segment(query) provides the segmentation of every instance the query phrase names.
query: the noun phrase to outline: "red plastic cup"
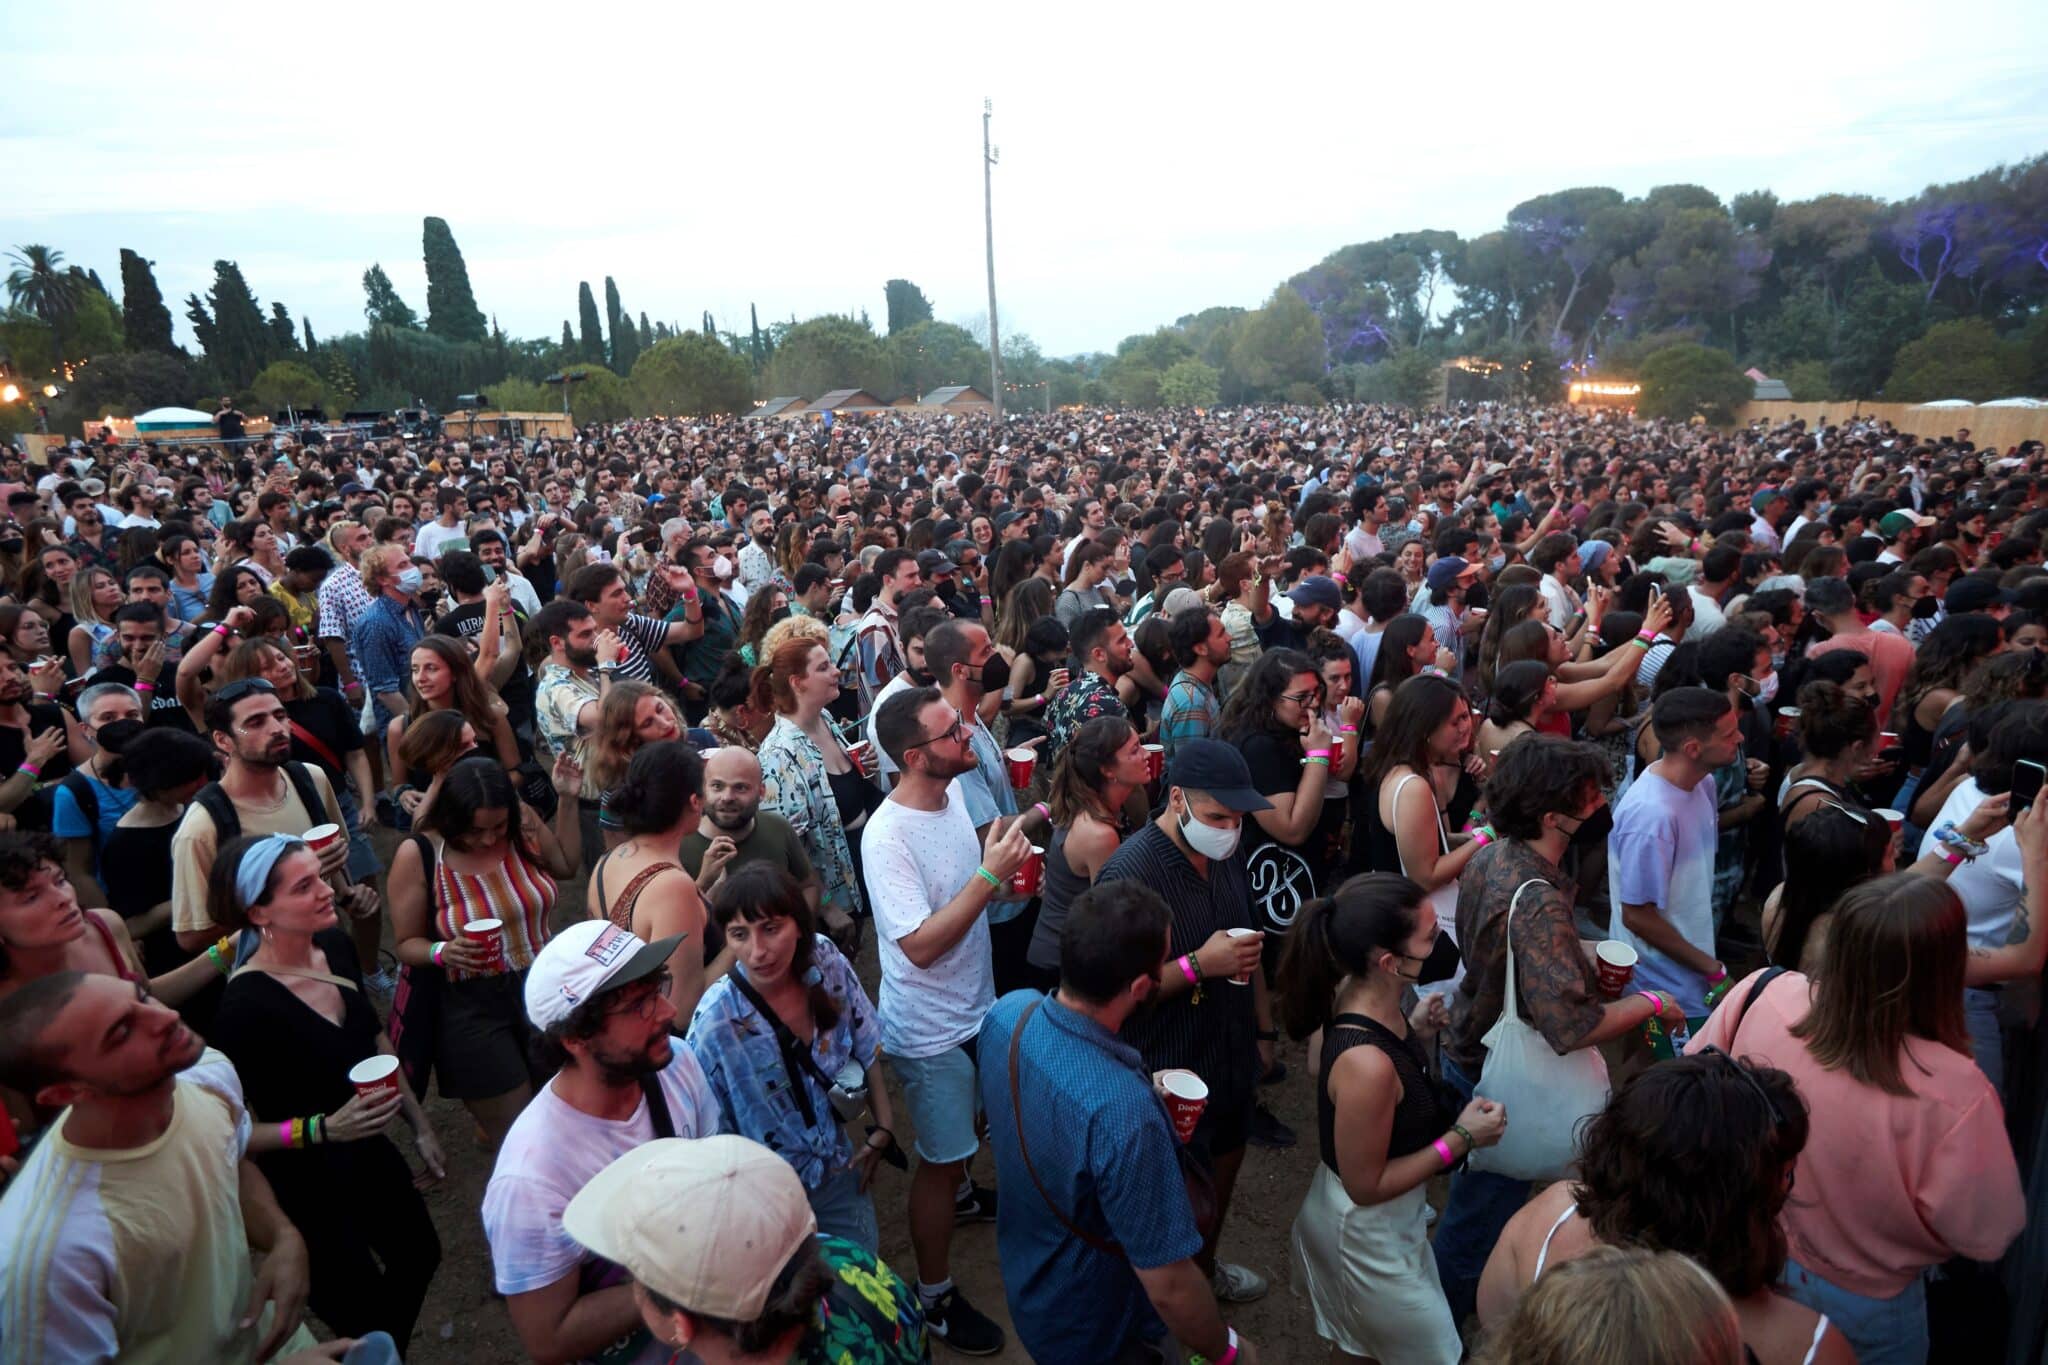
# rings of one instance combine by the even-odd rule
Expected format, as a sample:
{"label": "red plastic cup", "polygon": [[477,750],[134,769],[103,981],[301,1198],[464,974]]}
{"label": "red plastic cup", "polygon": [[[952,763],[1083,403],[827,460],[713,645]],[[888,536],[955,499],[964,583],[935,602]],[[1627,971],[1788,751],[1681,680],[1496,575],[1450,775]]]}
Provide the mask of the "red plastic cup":
{"label": "red plastic cup", "polygon": [[1880,749],[1885,750],[1900,747],[1901,739],[1899,732],[1883,731],[1880,734]]}
{"label": "red plastic cup", "polygon": [[1877,809],[1874,813],[1885,821],[1892,834],[1896,835],[1901,832],[1905,819],[1904,813],[1894,809]]}
{"label": "red plastic cup", "polygon": [[1147,744],[1142,746],[1145,753],[1147,765],[1148,781],[1156,782],[1164,775],[1165,759],[1163,744]]}
{"label": "red plastic cup", "polygon": [[1037,750],[1029,748],[1014,748],[1006,751],[1005,756],[1011,787],[1017,790],[1027,789],[1031,784],[1037,760]]}
{"label": "red plastic cup", "polygon": [[1209,1088],[1195,1072],[1182,1069],[1170,1069],[1155,1074],[1155,1085],[1164,1100],[1178,1139],[1183,1144],[1190,1141],[1209,1098]]}
{"label": "red plastic cup", "polygon": [[1778,711],[1773,731],[1778,739],[1789,738],[1796,727],[1800,717],[1800,710],[1796,707],[1783,707]]}
{"label": "red plastic cup", "polygon": [[485,968],[489,971],[502,970],[504,963],[503,922],[495,917],[468,921],[461,925],[459,931],[465,939],[485,947],[490,956]]}
{"label": "red plastic cup", "polygon": [[1042,886],[1044,869],[1044,850],[1042,846],[1033,845],[1030,854],[1010,877],[1010,890],[1019,895],[1029,896],[1038,894]]}
{"label": "red plastic cup", "polygon": [[858,740],[845,746],[846,752],[850,760],[861,773],[865,774],[869,765],[869,757],[873,747],[868,741]]}
{"label": "red plastic cup", "polygon": [[[1229,937],[1236,938],[1251,936],[1261,931],[1249,928],[1235,927],[1226,931]],[[1244,985],[1250,985],[1252,975],[1248,972],[1241,975],[1233,975],[1230,979],[1233,984]]]}
{"label": "red plastic cup", "polygon": [[1596,948],[1596,964],[1600,990],[1609,999],[1618,999],[1627,988],[1639,957],[1637,950],[1622,941],[1611,939],[1601,941]]}
{"label": "red plastic cup", "polygon": [[341,837],[342,831],[340,826],[330,823],[323,823],[312,827],[305,832],[302,837],[306,845],[316,853],[321,852]]}
{"label": "red plastic cup", "polygon": [[373,1101],[387,1093],[397,1095],[400,1089],[399,1062],[395,1056],[379,1053],[363,1060],[350,1069],[348,1076],[358,1095]]}

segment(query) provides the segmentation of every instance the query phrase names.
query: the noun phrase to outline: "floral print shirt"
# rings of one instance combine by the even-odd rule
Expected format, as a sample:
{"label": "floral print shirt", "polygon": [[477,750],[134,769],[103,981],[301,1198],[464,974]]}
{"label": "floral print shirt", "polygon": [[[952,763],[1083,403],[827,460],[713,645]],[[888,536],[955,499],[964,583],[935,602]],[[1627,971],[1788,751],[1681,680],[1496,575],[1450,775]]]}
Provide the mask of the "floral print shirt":
{"label": "floral print shirt", "polygon": [[779,715],[757,753],[763,770],[762,808],[782,816],[805,845],[821,883],[821,901],[857,915],[861,905],[850,845],[842,826],[822,755],[813,741],[788,716]]}

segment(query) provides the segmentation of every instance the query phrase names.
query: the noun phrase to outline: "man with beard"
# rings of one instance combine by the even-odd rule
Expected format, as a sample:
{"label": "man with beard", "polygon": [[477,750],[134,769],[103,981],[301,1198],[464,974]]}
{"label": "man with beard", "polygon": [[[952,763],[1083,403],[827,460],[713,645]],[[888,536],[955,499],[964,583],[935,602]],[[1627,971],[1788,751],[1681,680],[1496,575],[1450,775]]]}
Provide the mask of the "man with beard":
{"label": "man with beard", "polygon": [[978,1147],[975,1038],[994,996],[987,909],[1031,851],[1022,822],[992,822],[986,841],[978,840],[966,800],[953,790],[953,780],[978,765],[962,715],[933,687],[912,687],[888,699],[876,715],[877,740],[900,769],[894,792],[869,818],[863,838],[865,884],[876,927],[882,974],[879,1008],[884,1046],[903,1089],[915,1132],[919,1164],[909,1184],[909,1224],[919,1280],[918,1292],[930,1332],[966,1355],[995,1355],[1005,1343],[1002,1330],[967,1301],[950,1277],[950,1242],[955,1221],[989,1222],[997,1215],[995,1193],[974,1187],[961,1199],[958,1188]]}
{"label": "man with beard", "polygon": [[1034,1360],[1164,1360],[1167,1336],[1213,1359],[1257,1360],[1257,1353],[1225,1324],[1207,1278],[1194,1259],[1204,1244],[1180,1173],[1176,1135],[1153,1095],[1143,1056],[1119,1034],[1127,1020],[1148,1015],[1160,997],[1173,913],[1157,892],[1135,880],[1094,885],[1074,900],[1062,932],[1058,993],[1021,990],[1004,995],[985,1018],[979,1044],[989,1063],[980,1076],[992,1151],[1002,1182],[1014,1189],[1033,1184],[1047,1195],[1007,1200],[998,1218],[998,1246],[1011,1318]]}
{"label": "man with beard", "polygon": [[[260,677],[234,681],[212,693],[203,714],[213,745],[227,763],[220,780],[201,789],[186,809],[172,841],[172,926],[181,950],[194,954],[216,941],[220,933],[208,910],[208,882],[219,845],[240,834],[261,835],[276,833],[298,836],[322,822],[345,827],[336,797],[321,768],[290,761],[292,730],[286,708],[270,683]],[[342,908],[353,918],[373,917],[378,909],[374,887],[354,885],[342,896]],[[318,851],[323,876],[334,877],[344,872],[350,842],[342,837]]]}
{"label": "man with beard", "polygon": [[801,841],[781,815],[760,809],[763,779],[760,763],[753,753],[735,745],[708,750],[704,760],[704,811],[698,830],[681,840],[678,861],[696,880],[699,891],[708,896],[724,874],[751,862],[769,862],[785,870],[802,887],[814,913],[818,909],[821,887]]}
{"label": "man with beard", "polygon": [[934,686],[936,680],[925,658],[925,641],[928,633],[950,619],[950,614],[940,605],[934,603],[904,611],[897,622],[903,666],[876,694],[873,708],[869,714],[865,736],[869,742],[876,744],[884,788],[892,781],[897,769],[894,763],[880,747],[877,739],[875,719],[883,702],[909,688]]}
{"label": "man with beard", "polygon": [[599,818],[603,795],[593,782],[589,744],[597,724],[600,702],[615,680],[624,644],[609,630],[600,630],[594,613],[583,603],[562,597],[551,602],[531,621],[530,634],[547,643],[548,659],[539,672],[535,697],[536,719],[541,738],[552,753],[571,752],[585,773],[578,800],[585,870],[593,869],[605,849]]}
{"label": "man with beard", "polygon": [[1119,693],[1117,682],[1132,669],[1133,644],[1125,628],[1113,610],[1098,607],[1083,614],[1070,629],[1070,656],[1081,663],[1082,671],[1045,711],[1049,736],[1046,753],[1057,753],[1084,722],[1105,715],[1129,716],[1129,710]]}
{"label": "man with beard", "polygon": [[535,1360],[603,1359],[621,1365],[656,1365],[672,1355],[644,1329],[627,1274],[586,1251],[562,1228],[562,1212],[582,1187],[620,1155],[656,1138],[706,1136],[723,1130],[718,1102],[693,1054],[669,1038],[678,1013],[668,998],[672,978],[664,965],[684,939],[680,934],[649,944],[604,920],[583,920],[563,929],[536,955],[523,986],[526,1014],[538,1034],[536,1052],[556,1072],[515,1120],[500,1148],[483,1203],[482,1215],[498,1289],[527,1353]]}
{"label": "man with beard", "polygon": [[1292,617],[1281,617],[1269,601],[1264,604],[1263,614],[1254,614],[1254,630],[1260,644],[1266,650],[1284,648],[1306,651],[1308,636],[1318,628],[1334,628],[1343,605],[1342,590],[1335,580],[1319,573],[1303,577],[1286,595],[1292,605]]}
{"label": "man with beard", "polygon": [[[14,1179],[0,1211],[0,1280],[11,1359],[254,1362],[286,1347],[285,1365],[339,1358],[319,1351],[300,1320],[309,1286],[309,1251],[247,1153],[253,1126],[235,1069],[141,985],[110,976],[64,972],[30,981],[0,1003],[0,1082],[63,1114]],[[0,880],[23,874],[11,848],[0,854]],[[265,1253],[260,1273],[251,1273],[249,1250]]]}
{"label": "man with beard", "polygon": [[1919,514],[1908,509],[1900,509],[1887,513],[1878,522],[1876,530],[1885,543],[1875,562],[1882,564],[1899,564],[1908,561],[1925,541],[1926,529],[1935,525],[1935,518]]}

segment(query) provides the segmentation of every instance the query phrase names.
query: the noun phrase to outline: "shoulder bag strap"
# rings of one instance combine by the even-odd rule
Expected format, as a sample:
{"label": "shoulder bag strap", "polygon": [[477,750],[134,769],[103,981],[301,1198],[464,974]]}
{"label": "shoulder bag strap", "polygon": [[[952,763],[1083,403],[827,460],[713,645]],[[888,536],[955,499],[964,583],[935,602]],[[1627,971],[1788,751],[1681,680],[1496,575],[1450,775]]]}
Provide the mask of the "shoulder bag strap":
{"label": "shoulder bag strap", "polygon": [[245,963],[230,974],[229,980],[254,972],[283,977],[294,977],[319,981],[350,991],[358,990],[354,982],[335,974],[312,969],[273,965],[267,966],[251,963]]}
{"label": "shoulder bag strap", "polygon": [[1040,1180],[1030,1159],[1021,1120],[1022,1109],[1019,1079],[1019,1056],[1022,1036],[1028,1023],[1044,1001],[1042,997],[1026,1007],[1013,1028],[1008,1051],[1008,1078],[1013,1110],[1013,1120],[1020,1154],[1028,1176],[1043,1201],[1064,1229],[1096,1251],[1122,1256],[1122,1249],[1118,1244],[1085,1231],[1077,1226],[1053,1199]]}
{"label": "shoulder bag strap", "polygon": [[1740,1014],[1735,1019],[1729,1033],[1729,1040],[1732,1046],[1748,1013],[1771,983],[1791,969],[1780,966],[1772,966],[1761,973],[1744,998]]}
{"label": "shoulder bag strap", "polygon": [[341,773],[346,771],[345,766],[329,746],[316,735],[296,720],[289,720],[289,727],[294,737],[311,749],[325,763],[336,772]]}
{"label": "shoulder bag strap", "polygon": [[1506,916],[1505,971],[1506,979],[1503,1018],[1519,1019],[1517,980],[1518,971],[1512,949],[1512,926],[1513,916],[1521,894],[1531,885],[1548,885],[1539,878],[1531,878],[1518,886],[1512,897]]}
{"label": "shoulder bag strap", "polygon": [[770,1026],[780,1051],[792,1090],[802,1112],[807,1127],[815,1126],[817,1119],[811,1096],[800,1072],[808,1072],[829,1092],[834,1082],[825,1076],[811,1053],[810,1047],[792,1031],[745,977],[737,965],[726,974],[734,987]]}
{"label": "shoulder bag strap", "polygon": [[659,1072],[643,1074],[639,1078],[639,1084],[646,1099],[650,1119],[658,1140],[676,1137],[675,1125],[661,1085]]}

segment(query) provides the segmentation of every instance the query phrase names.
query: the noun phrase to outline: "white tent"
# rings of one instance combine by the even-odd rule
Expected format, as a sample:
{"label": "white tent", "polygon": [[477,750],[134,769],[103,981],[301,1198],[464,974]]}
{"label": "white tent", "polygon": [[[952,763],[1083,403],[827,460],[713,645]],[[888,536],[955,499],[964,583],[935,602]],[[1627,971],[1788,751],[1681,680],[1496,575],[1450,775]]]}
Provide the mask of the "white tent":
{"label": "white tent", "polygon": [[145,430],[202,426],[210,427],[214,425],[213,415],[192,409],[176,407],[163,407],[148,411],[137,416],[134,420],[138,431]]}
{"label": "white tent", "polygon": [[2013,397],[1984,403],[1979,406],[1990,408],[2005,408],[2038,409],[2048,408],[2048,400],[2024,397]]}
{"label": "white tent", "polygon": [[1922,408],[1941,409],[1948,409],[1974,407],[1976,405],[1966,400],[1956,399],[1934,401],[1915,405],[1914,406]]}

